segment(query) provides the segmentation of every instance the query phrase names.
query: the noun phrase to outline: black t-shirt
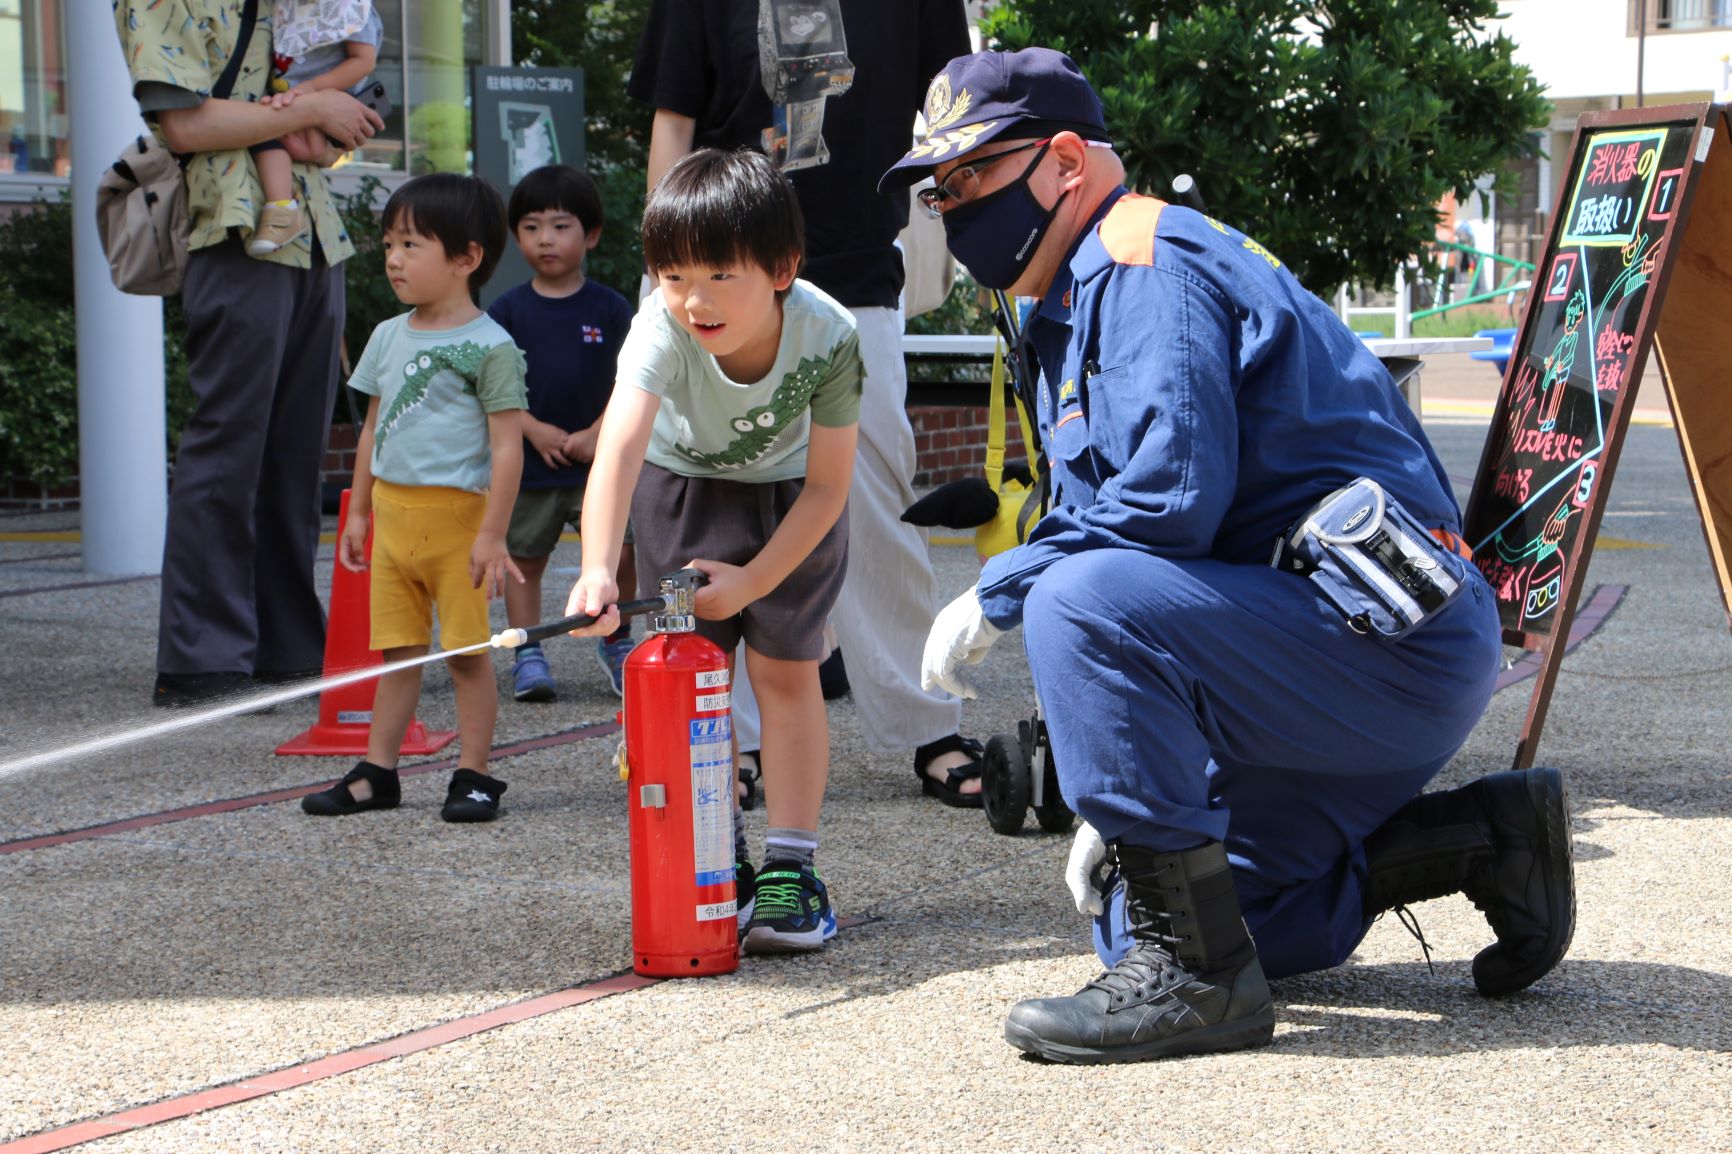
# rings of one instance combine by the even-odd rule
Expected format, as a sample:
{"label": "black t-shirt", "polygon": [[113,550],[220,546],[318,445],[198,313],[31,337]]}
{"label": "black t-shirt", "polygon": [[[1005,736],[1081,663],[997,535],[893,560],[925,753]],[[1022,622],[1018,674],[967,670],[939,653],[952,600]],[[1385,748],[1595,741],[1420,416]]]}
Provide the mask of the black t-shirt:
{"label": "black t-shirt", "polygon": [[[618,292],[589,278],[577,292],[562,298],[543,297],[528,281],[502,294],[489,308],[489,314],[509,333],[525,357],[529,413],[536,418],[572,433],[589,427],[603,414],[614,387],[617,357],[634,317],[632,308]],[[560,469],[550,469],[526,439],[521,484],[524,490],[581,486],[589,473],[588,463],[575,463]]]}
{"label": "black t-shirt", "polygon": [[[896,306],[904,279],[901,258],[893,243],[908,219],[908,194],[878,195],[876,185],[885,170],[907,151],[929,81],[949,60],[970,50],[963,0],[840,0],[848,55],[856,70],[848,92],[826,98],[823,135],[831,155],[828,163],[790,173],[805,216],[807,259],[802,275],[848,307]],[[695,119],[695,146],[761,147],[761,130],[772,123],[772,108],[760,76],[757,24],[759,0],[653,0],[627,88],[633,99]]]}

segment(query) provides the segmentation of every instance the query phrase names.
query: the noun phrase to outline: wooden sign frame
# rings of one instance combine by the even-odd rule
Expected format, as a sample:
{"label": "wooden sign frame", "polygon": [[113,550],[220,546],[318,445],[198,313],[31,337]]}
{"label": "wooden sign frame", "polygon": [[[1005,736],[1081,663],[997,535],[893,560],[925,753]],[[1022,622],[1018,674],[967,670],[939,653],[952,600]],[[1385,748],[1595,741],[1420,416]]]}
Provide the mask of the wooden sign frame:
{"label": "wooden sign frame", "polygon": [[[1463,522],[1475,562],[1497,591],[1505,643],[1544,653],[1514,757],[1514,768],[1531,767],[1649,349],[1654,346],[1726,608],[1732,614],[1732,393],[1725,383],[1732,342],[1732,123],[1722,105],[1694,104],[1585,114],[1577,123],[1568,173],[1498,400]],[[1595,279],[1611,273],[1613,290],[1594,302]],[[1632,326],[1624,302],[1644,291]],[[1586,372],[1577,364],[1585,336]],[[1591,422],[1591,436],[1571,435]],[[1556,335],[1545,353],[1534,346]]]}

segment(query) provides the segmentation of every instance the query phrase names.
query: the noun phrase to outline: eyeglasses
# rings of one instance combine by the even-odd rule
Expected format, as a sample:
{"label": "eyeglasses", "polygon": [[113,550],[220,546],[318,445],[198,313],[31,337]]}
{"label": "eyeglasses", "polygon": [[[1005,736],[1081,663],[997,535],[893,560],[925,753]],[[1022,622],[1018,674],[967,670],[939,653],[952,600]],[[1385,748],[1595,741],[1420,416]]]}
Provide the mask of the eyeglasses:
{"label": "eyeglasses", "polygon": [[958,167],[950,173],[942,184],[918,191],[917,198],[922,208],[929,217],[938,218],[946,201],[965,202],[973,198],[978,192],[982,171],[998,161],[1010,156],[1049,145],[1051,138],[1043,138],[984,158],[969,165]]}

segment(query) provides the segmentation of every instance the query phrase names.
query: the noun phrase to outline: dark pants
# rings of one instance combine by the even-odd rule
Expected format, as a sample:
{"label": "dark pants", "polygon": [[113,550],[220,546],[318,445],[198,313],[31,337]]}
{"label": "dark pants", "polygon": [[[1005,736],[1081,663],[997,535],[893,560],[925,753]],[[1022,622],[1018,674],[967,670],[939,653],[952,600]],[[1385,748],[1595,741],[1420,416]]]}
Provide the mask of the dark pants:
{"label": "dark pants", "polygon": [[313,269],[300,270],[249,258],[238,240],[192,252],[183,289],[190,385],[197,402],[182,434],[174,469],[163,564],[157,671],[170,674],[318,669],[324,656],[324,614],[312,580],[319,533],[320,476],[339,371],[338,355],[345,313],[344,274],[316,254]]}

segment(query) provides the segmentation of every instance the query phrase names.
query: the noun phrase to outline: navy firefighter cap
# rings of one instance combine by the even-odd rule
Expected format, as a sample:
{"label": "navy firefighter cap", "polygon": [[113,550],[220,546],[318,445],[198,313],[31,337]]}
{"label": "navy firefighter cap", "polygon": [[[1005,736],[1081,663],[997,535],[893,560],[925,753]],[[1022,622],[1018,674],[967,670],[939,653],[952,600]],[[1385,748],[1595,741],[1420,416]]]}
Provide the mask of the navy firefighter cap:
{"label": "navy firefighter cap", "polygon": [[1070,57],[1051,49],[1034,47],[1014,52],[982,52],[953,58],[929,84],[924,109],[927,135],[886,173],[878,185],[880,193],[914,185],[936,166],[992,140],[1049,136],[1069,129],[1086,140],[1109,141],[1101,101]]}

